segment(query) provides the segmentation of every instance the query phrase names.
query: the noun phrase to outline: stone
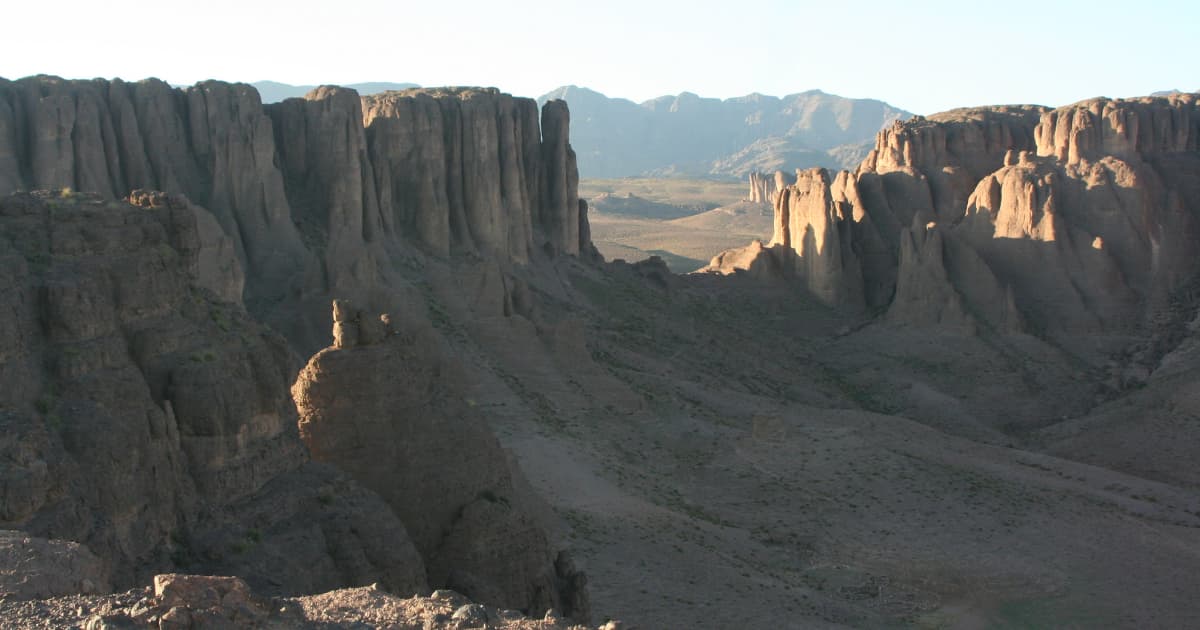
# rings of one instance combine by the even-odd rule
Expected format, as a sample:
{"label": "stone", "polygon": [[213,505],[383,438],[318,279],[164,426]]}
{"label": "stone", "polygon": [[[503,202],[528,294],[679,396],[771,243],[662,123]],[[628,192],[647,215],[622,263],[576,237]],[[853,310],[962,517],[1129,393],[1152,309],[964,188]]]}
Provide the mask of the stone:
{"label": "stone", "polygon": [[108,592],[110,588],[105,564],[86,547],[76,542],[31,537],[21,532],[0,529],[0,595],[17,599],[39,599],[80,593],[91,594]]}
{"label": "stone", "polygon": [[116,613],[102,615],[98,614],[90,616],[83,626],[84,630],[131,630],[142,627],[133,619],[127,615],[122,613]]}
{"label": "stone", "polygon": [[482,606],[478,604],[466,604],[456,609],[450,618],[459,622],[465,627],[481,627],[487,624],[488,618],[487,610]]}
{"label": "stone", "polygon": [[160,630],[185,630],[192,627],[193,618],[190,612],[186,609],[180,606],[175,606],[171,608],[159,618],[159,626]]}

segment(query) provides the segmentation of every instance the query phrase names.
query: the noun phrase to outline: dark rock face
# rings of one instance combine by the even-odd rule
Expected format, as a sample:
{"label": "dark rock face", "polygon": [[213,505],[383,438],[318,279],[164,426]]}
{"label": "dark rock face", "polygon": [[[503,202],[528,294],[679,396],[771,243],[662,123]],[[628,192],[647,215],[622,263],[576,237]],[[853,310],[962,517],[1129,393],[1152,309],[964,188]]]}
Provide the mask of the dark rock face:
{"label": "dark rock face", "polygon": [[515,488],[520,476],[469,396],[465,374],[427,322],[394,322],[390,316],[373,316],[342,301],[334,302],[334,345],[316,354],[300,374],[292,390],[300,415],[300,433],[315,459],[335,465],[381,495],[403,521],[425,561],[431,586],[453,588],[479,601],[540,614],[553,608],[586,621],[588,610],[584,579],[566,557],[555,558],[546,534],[530,516],[530,509]]}
{"label": "dark rock face", "polygon": [[823,302],[854,308],[887,308],[890,321],[921,326],[935,325],[972,333],[983,327],[1005,332],[1034,332],[1061,339],[1076,335],[1096,335],[1118,345],[1154,320],[1200,269],[1195,253],[1200,237],[1200,180],[1200,108],[1196,95],[1180,94],[1162,98],[1088,101],[1054,110],[1018,107],[960,110],[896,124],[878,135],[876,146],[856,172],[831,176],[820,170],[797,172],[797,182],[777,193],[774,247],[719,256],[709,270],[724,272],[752,268],[763,255],[777,259],[771,267],[798,279]]}
{"label": "dark rock face", "polygon": [[251,311],[280,330],[303,351],[318,349],[328,329],[326,306],[331,295],[346,296],[370,305],[378,287],[387,285],[388,266],[404,247],[414,243],[437,255],[452,253],[478,254],[520,264],[553,255],[592,251],[580,228],[575,156],[568,139],[569,113],[561,100],[546,103],[539,122],[536,102],[489,90],[465,88],[392,92],[361,98],[352,90],[322,86],[306,96],[263,107],[252,86],[209,82],[178,90],[158,81],[66,81],[49,76],[0,82],[0,194],[20,190],[69,188],[117,199],[140,187],[179,193],[209,210],[232,241],[246,274],[244,300]]}
{"label": "dark rock face", "polygon": [[[16,195],[0,203],[0,375],[8,388],[0,394],[1,470],[0,526],[84,543],[103,560],[114,585],[129,584],[163,568],[235,573],[267,592],[304,593],[376,581],[401,594],[424,589],[428,578],[516,607],[587,614],[585,580],[567,560],[557,562],[542,528],[514,502],[515,472],[482,419],[468,413],[463,437],[433,431],[428,439],[452,453],[456,438],[469,443],[474,457],[436,483],[430,472],[443,461],[399,461],[395,473],[419,473],[405,495],[331,455],[352,435],[321,434],[312,451],[372,483],[380,493],[365,490],[333,466],[308,461],[289,391],[296,355],[328,344],[330,294],[412,311],[400,268],[425,254],[466,257],[486,272],[461,279],[479,290],[477,309],[530,314],[530,291],[503,270],[563,256],[600,259],[590,241],[563,102],[548,102],[540,114],[534,101],[480,89],[412,90],[360,99],[354,91],[328,86],[265,108],[250,86],[208,82],[177,90],[161,82],[75,81],[38,77],[0,84],[0,192],[41,187],[61,192]],[[379,379],[410,375],[412,390],[363,382],[374,398],[356,401],[355,418],[391,418],[384,411],[395,395],[417,405],[430,387],[443,392],[453,370],[438,359],[389,342],[386,322],[357,321],[351,328],[335,314],[336,344],[381,353]],[[314,386],[374,367],[328,369],[339,378],[314,379]],[[397,444],[407,427],[391,427],[401,433],[377,435],[377,444]]]}
{"label": "dark rock face", "polygon": [[[79,541],[100,557],[115,586],[130,584],[163,567],[241,569],[244,576],[276,591],[322,590],[352,581],[381,581],[400,589],[422,588],[425,573],[401,523],[373,496],[330,469],[309,463],[295,426],[295,410],[287,394],[292,358],[282,338],[251,319],[238,302],[222,301],[220,276],[207,276],[200,259],[221,260],[220,252],[208,252],[197,217],[203,213],[181,197],[152,193],[134,195],[139,207],[89,194],[18,194],[0,201],[0,300],[0,382],[1,460],[0,523],[41,537]],[[304,569],[272,574],[272,560],[304,561]],[[340,500],[322,503],[317,495],[321,487],[339,488]],[[358,535],[349,536],[345,520],[353,521]],[[361,562],[360,557],[378,558],[381,566]],[[299,539],[315,543],[292,548]]]}

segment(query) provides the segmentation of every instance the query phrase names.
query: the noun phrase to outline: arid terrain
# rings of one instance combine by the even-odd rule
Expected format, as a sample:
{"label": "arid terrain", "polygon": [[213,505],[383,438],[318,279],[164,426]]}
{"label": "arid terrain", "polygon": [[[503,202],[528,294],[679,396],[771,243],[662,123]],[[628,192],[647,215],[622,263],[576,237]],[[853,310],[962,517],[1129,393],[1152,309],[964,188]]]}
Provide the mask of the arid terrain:
{"label": "arid terrain", "polygon": [[[250,86],[209,81],[192,87],[34,77],[0,84],[0,423],[0,555],[0,619],[11,625],[319,627],[588,627],[659,628],[1182,628],[1200,625],[1200,213],[1200,96],[1187,94],[1064,105],[972,108],[896,122],[884,129],[854,171],[801,170],[760,185],[580,179],[567,104],[512,97],[493,89],[421,88],[366,96],[331,86],[266,106]],[[189,573],[241,577],[209,583],[154,576]],[[675,256],[630,263],[641,251]]]}
{"label": "arid terrain", "polygon": [[622,259],[633,263],[654,256],[661,256],[673,273],[689,273],[706,266],[714,253],[740,246],[751,240],[770,238],[774,213],[769,202],[750,201],[746,183],[712,179],[644,178],[624,178],[604,180],[580,180],[580,197],[588,202],[593,244],[607,260]]}

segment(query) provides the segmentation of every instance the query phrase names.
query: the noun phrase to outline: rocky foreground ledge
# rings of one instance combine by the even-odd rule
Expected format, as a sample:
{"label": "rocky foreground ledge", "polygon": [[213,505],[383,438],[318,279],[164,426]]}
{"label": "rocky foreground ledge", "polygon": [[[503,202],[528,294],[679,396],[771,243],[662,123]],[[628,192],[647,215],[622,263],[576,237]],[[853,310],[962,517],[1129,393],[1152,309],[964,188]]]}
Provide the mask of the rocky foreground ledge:
{"label": "rocky foreground ledge", "polygon": [[[416,595],[406,599],[388,593],[377,585],[337,590],[305,597],[269,598],[255,594],[242,579],[234,577],[170,574],[155,575],[153,585],[110,595],[75,595],[36,600],[21,600],[8,593],[0,593],[0,626],[7,628],[80,628],[86,630],[104,630],[133,628],[194,629],[275,628],[367,629],[372,628],[432,630],[476,628],[531,629],[585,629],[551,611],[541,619],[528,618],[518,611],[499,609],[478,604],[451,590],[437,590],[427,597]],[[623,625],[610,620],[598,630],[618,630]]]}

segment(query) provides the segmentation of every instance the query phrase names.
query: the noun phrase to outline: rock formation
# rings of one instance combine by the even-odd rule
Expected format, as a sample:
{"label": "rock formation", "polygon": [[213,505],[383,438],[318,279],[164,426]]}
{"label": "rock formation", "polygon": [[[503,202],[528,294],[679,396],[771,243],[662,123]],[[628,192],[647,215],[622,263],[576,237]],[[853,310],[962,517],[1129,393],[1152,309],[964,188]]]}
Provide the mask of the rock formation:
{"label": "rock formation", "polygon": [[205,211],[180,196],[144,192],[133,195],[138,207],[79,193],[19,194],[0,200],[0,349],[0,422],[4,427],[0,448],[4,482],[0,487],[0,524],[35,536],[80,542],[104,562],[104,577],[120,588],[165,567],[235,571],[270,591],[308,592],[375,580],[401,590],[424,588],[424,569],[401,524],[379,499],[327,466],[309,463],[296,429],[294,408],[287,394],[291,356],[282,338],[256,322],[230,297],[235,260],[221,239],[203,235]]}
{"label": "rock formation", "polygon": [[750,189],[749,200],[758,203],[774,204],[775,195],[795,181],[782,171],[776,171],[773,176],[755,171],[749,174]]}
{"label": "rock formation", "polygon": [[575,156],[568,139],[569,114],[562,101],[550,101],[542,109],[540,124],[535,103],[484,88],[416,89],[361,98],[352,90],[322,86],[306,96],[263,107],[251,86],[210,81],[179,90],[155,79],[132,84],[117,80],[71,81],[41,76],[14,81],[0,80],[0,194],[20,190],[69,188],[117,199],[140,187],[182,194],[210,211],[232,242],[246,275],[244,299],[251,312],[280,330],[304,353],[323,346],[329,296],[346,296],[371,304],[405,246],[417,244],[433,254],[466,253],[521,264],[535,258],[592,251],[578,203]]}
{"label": "rock formation", "polygon": [[822,301],[833,304],[862,304],[862,272],[852,249],[851,239],[849,205],[840,200],[835,200],[831,185],[830,174],[824,168],[796,172],[796,183],[777,192],[775,223],[771,245],[778,245],[791,254],[784,257],[792,267],[794,273]]}
{"label": "rock formation", "polygon": [[300,433],[316,460],[334,464],[380,494],[401,518],[425,560],[431,586],[454,588],[477,600],[539,614],[553,608],[585,621],[588,616],[585,581],[565,555],[553,555],[546,534],[531,516],[531,508],[514,486],[523,482],[472,401],[463,372],[427,322],[399,321],[361,311],[343,301],[334,301],[334,345],[313,356],[292,388],[300,415]]}
{"label": "rock formation", "polygon": [[775,196],[776,228],[771,247],[720,255],[708,269],[724,273],[751,267],[760,256],[775,256],[779,272],[797,279],[820,300],[829,304],[886,308],[893,322],[977,330],[979,325],[1005,332],[1032,331],[1058,338],[1087,334],[1106,335],[1115,343],[1146,326],[1174,292],[1198,273],[1194,244],[1200,233],[1200,191],[1194,174],[1199,164],[1200,112],[1196,95],[1177,94],[1165,97],[1124,100],[1095,99],[1053,110],[1029,106],[968,109],[896,123],[878,135],[875,148],[854,173],[798,172],[796,181]]}
{"label": "rock formation", "polygon": [[[353,412],[330,403],[328,418],[378,419],[376,445],[416,444],[417,429],[389,415],[390,404],[427,405],[425,422],[458,410],[456,433],[430,432],[426,456],[465,455],[461,468],[441,468],[449,459],[397,460],[389,471],[415,482],[402,490],[341,457],[345,426],[306,422],[306,438],[318,459],[334,462],[379,492],[365,489],[332,465],[309,461],[289,389],[300,354],[328,345],[328,295],[340,295],[408,319],[426,307],[405,271],[449,257],[468,262],[433,293],[472,293],[454,302],[486,315],[533,314],[530,292],[511,270],[545,264],[563,256],[596,262],[569,137],[569,112],[560,100],[543,106],[489,88],[416,89],[361,98],[354,91],[328,86],[265,108],[250,86],[212,82],[178,90],[160,82],[78,81],[34,77],[0,84],[0,193],[39,188],[56,192],[19,193],[0,203],[0,359],[3,480],[0,525],[50,539],[78,540],[103,561],[104,577],[119,588],[163,568],[235,573],[268,592],[306,593],[374,582],[403,593],[449,583],[489,601],[537,611],[554,608],[587,617],[585,579],[566,555],[552,553],[545,530],[519,503],[531,497],[481,416],[456,402],[452,363],[436,352],[438,336],[430,328],[408,346],[381,321],[334,313],[335,351],[318,354],[309,389],[297,389],[310,420],[322,387],[371,371],[371,399],[356,400]],[[397,368],[381,371],[363,357]]]}

